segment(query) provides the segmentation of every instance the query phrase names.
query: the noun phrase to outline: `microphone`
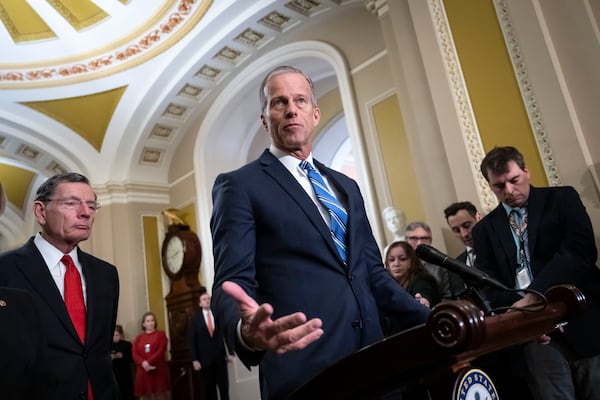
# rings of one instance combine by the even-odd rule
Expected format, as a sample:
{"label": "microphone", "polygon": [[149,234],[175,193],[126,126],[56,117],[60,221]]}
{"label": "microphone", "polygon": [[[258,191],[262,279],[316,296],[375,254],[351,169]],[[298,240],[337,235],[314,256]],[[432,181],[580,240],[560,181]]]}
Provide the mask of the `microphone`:
{"label": "microphone", "polygon": [[478,269],[469,267],[465,264],[457,260],[450,257],[431,246],[423,244],[419,244],[416,249],[416,253],[418,257],[427,262],[438,265],[448,270],[456,273],[467,282],[478,285],[485,285],[503,290],[510,290],[504,285]]}

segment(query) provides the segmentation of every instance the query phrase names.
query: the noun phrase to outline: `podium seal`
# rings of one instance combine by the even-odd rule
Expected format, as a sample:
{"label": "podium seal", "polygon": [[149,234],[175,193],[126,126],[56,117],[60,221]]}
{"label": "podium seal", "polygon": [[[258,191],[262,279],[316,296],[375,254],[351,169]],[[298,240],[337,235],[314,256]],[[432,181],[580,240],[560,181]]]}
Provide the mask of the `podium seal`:
{"label": "podium seal", "polygon": [[456,380],[453,392],[452,400],[497,400],[499,399],[493,382],[485,372],[479,369],[464,369],[458,376]]}

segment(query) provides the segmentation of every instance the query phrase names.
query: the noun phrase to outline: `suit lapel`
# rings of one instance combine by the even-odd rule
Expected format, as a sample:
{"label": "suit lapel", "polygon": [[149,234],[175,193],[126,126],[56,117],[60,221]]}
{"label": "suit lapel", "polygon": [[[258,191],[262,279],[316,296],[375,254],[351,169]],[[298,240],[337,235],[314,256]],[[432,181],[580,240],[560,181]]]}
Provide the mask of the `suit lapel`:
{"label": "suit lapel", "polygon": [[494,232],[492,237],[496,237],[500,247],[505,256],[503,260],[497,260],[500,266],[504,267],[504,273],[509,282],[514,281],[515,270],[514,272],[515,265],[513,262],[516,258],[516,254],[517,250],[507,216],[502,204],[497,205],[499,206],[488,216],[492,219],[492,228]]}
{"label": "suit lapel", "polygon": [[457,260],[462,262],[466,264],[467,260],[467,251],[465,250],[456,257]]}
{"label": "suit lapel", "polygon": [[[331,234],[327,225],[324,221],[317,207],[308,195],[284,166],[266,149],[260,158],[261,164],[266,172],[283,190],[289,194],[290,198],[300,206],[307,218],[319,232],[330,249],[336,256],[339,260],[339,255],[332,239]],[[317,168],[323,171],[321,163],[316,162],[319,164]]]}
{"label": "suit lapel", "polygon": [[22,249],[22,262],[19,266],[22,272],[28,280],[31,287],[49,307],[68,332],[80,343],[80,340],[76,332],[68,314],[64,301],[49,271],[41,254],[31,239]]}
{"label": "suit lapel", "polygon": [[[528,246],[530,255],[530,259],[533,258],[533,254],[545,206],[546,197],[537,189],[533,187],[530,188],[530,193],[527,204],[527,214],[528,224],[527,228]],[[532,271],[535,266],[531,265]]]}
{"label": "suit lapel", "polygon": [[[98,293],[99,287],[99,283],[102,282],[101,277],[96,275],[97,268],[91,268],[91,263],[93,263],[90,257],[89,257],[78,248],[78,257],[82,267],[83,276],[86,283],[86,332],[85,341],[89,343],[89,339],[93,334],[93,329],[96,325],[91,321],[94,321],[98,306],[100,293]],[[92,282],[96,283],[93,285],[89,284]]]}

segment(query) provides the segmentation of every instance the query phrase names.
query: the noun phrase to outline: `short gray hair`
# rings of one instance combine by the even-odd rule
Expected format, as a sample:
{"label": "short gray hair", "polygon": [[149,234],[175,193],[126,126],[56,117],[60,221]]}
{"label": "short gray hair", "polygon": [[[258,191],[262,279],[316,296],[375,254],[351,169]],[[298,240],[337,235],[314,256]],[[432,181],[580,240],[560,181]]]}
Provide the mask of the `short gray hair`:
{"label": "short gray hair", "polygon": [[410,223],[406,226],[405,232],[406,231],[407,232],[417,230],[415,229],[421,228],[428,232],[427,233],[431,235],[431,230],[430,226],[426,223],[421,221],[415,221]]}
{"label": "short gray hair", "polygon": [[265,93],[266,86],[269,80],[275,76],[280,74],[289,73],[295,73],[303,75],[307,81],[309,85],[311,92],[311,101],[313,107],[317,107],[317,101],[314,92],[314,84],[311,78],[305,73],[299,69],[293,66],[283,65],[284,66],[279,66],[270,71],[265,77],[261,83],[259,90],[259,94],[261,105],[261,112],[265,112],[268,106],[267,101],[267,97]]}

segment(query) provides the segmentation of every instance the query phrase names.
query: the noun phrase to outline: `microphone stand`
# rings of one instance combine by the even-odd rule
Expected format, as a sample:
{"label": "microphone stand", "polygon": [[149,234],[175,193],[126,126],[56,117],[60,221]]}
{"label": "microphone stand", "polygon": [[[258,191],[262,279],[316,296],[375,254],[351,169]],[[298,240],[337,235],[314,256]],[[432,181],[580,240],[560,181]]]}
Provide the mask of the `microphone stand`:
{"label": "microphone stand", "polygon": [[471,282],[465,282],[466,289],[457,297],[461,298],[465,298],[471,301],[480,307],[484,313],[485,316],[489,316],[494,315],[489,300],[485,299],[476,285]]}

